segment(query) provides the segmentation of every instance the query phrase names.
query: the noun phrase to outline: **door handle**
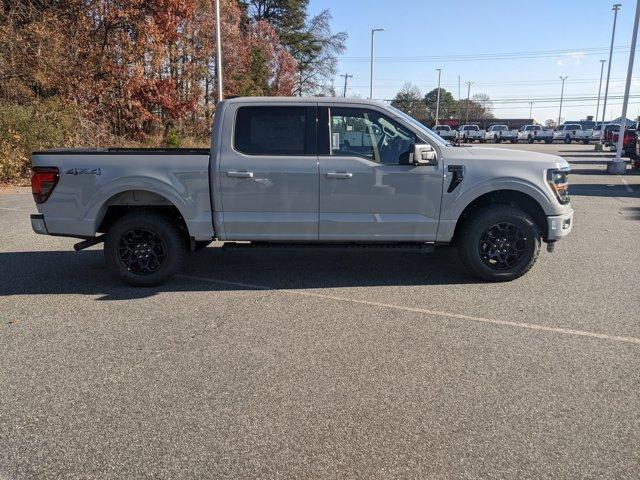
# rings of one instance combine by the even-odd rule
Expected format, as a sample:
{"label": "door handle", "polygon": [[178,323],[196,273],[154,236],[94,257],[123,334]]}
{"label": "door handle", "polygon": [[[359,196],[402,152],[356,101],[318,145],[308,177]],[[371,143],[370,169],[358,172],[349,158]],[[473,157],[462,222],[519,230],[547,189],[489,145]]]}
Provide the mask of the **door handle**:
{"label": "door handle", "polygon": [[326,175],[327,178],[342,179],[349,179],[353,177],[353,173],[349,172],[327,172]]}
{"label": "door handle", "polygon": [[237,178],[253,178],[254,175],[253,172],[239,171],[229,171],[225,173],[228,177]]}

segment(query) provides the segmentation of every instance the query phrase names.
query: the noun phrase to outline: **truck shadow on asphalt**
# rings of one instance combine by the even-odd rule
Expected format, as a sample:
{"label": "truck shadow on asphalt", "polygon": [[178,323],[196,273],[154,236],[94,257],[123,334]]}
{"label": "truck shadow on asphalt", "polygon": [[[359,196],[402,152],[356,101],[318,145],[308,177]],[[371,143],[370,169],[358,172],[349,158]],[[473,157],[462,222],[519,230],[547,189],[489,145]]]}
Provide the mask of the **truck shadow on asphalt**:
{"label": "truck shadow on asphalt", "polygon": [[[101,249],[78,251],[0,252],[0,296],[21,295],[54,295],[63,294],[100,295],[99,300],[121,300],[150,297],[163,292],[176,292],[250,290],[257,286],[262,290],[295,289],[315,289],[345,287],[437,285],[479,283],[468,275],[458,259],[456,249],[441,247],[430,253],[410,251],[377,250],[253,249],[240,250],[211,247],[190,254],[182,273],[162,286],[147,288],[131,288],[113,277],[108,270]],[[198,280],[190,277],[218,280],[235,284]]]}
{"label": "truck shadow on asphalt", "polygon": [[581,196],[602,197],[615,197],[640,198],[640,187],[634,185],[630,192],[629,189],[626,185],[610,183],[599,184],[593,183],[580,184],[570,183],[569,192],[571,197]]}

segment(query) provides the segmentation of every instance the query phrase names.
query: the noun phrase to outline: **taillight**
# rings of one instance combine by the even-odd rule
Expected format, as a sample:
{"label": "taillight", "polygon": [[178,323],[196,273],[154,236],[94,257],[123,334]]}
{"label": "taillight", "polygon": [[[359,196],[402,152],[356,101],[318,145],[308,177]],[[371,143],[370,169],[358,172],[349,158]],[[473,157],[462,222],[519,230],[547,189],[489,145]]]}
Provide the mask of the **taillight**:
{"label": "taillight", "polygon": [[32,167],[32,173],[31,182],[33,198],[37,204],[45,203],[50,196],[58,182],[59,178],[59,171],[57,167]]}

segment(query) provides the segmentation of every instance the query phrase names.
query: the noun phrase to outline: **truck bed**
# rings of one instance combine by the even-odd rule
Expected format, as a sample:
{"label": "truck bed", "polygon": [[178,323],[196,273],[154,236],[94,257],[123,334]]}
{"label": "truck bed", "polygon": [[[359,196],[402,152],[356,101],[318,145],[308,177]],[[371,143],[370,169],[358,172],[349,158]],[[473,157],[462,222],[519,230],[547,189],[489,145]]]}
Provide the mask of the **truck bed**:
{"label": "truck bed", "polygon": [[104,149],[59,149],[39,151],[32,155],[32,167],[52,167],[58,169],[58,182],[49,200],[37,206],[39,211],[46,219],[46,228],[50,234],[81,237],[92,237],[98,229],[109,207],[116,206],[126,198],[128,203],[132,200],[141,206],[161,206],[174,205],[179,211],[195,240],[207,240],[213,238],[212,211],[209,178],[209,148],[108,148]]}

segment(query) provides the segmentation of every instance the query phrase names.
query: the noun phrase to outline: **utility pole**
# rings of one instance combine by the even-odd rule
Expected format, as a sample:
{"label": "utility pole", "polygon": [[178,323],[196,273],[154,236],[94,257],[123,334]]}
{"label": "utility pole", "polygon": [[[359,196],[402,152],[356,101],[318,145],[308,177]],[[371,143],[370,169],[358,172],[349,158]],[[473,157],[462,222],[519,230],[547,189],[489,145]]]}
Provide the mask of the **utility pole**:
{"label": "utility pole", "polygon": [[468,88],[467,102],[466,117],[465,123],[468,123],[469,114],[470,104],[470,91],[471,85],[475,82],[468,81],[464,83],[466,83]]}
{"label": "utility pole", "polygon": [[438,125],[439,114],[440,102],[440,94],[441,76],[441,72],[442,70],[443,69],[440,68],[436,69],[438,72],[438,80],[437,99],[436,110],[435,121],[435,125]]}
{"label": "utility pole", "polygon": [[640,22],[640,0],[637,0],[635,17],[632,38],[624,96],[622,112],[622,119],[616,147],[616,155],[614,161],[607,164],[607,172],[611,174],[624,174],[626,171],[626,165],[622,160],[621,156],[624,143],[624,136],[626,125],[626,118],[633,70],[639,24]]}
{"label": "utility pole", "polygon": [[216,64],[217,83],[218,89],[218,101],[224,100],[223,91],[223,81],[222,58],[222,42],[221,38],[222,34],[221,30],[220,11],[220,0],[216,0],[216,51],[217,49],[216,57],[217,55]]}
{"label": "utility pole", "polygon": [[347,83],[349,78],[353,78],[353,75],[345,74],[341,75],[340,76],[345,78],[344,85],[343,93],[343,97],[345,97],[346,99],[347,87]]}
{"label": "utility pole", "polygon": [[565,80],[569,77],[567,76],[560,76],[559,78],[561,79],[562,83],[561,93],[560,102],[559,112],[557,125],[559,126],[561,122],[561,117],[563,101],[563,97]]}
{"label": "utility pole", "polygon": [[529,101],[530,106],[529,119],[533,120],[532,117],[532,110],[534,103],[533,101]]}
{"label": "utility pole", "polygon": [[370,77],[370,89],[369,100],[373,99],[374,72],[374,64],[375,42],[375,33],[384,31],[384,28],[376,28],[371,30],[371,54]]}
{"label": "utility pole", "polygon": [[[601,145],[604,132],[604,124],[605,120],[609,86],[610,78],[611,66],[612,58],[612,54],[614,43],[618,11],[620,10],[621,4],[614,4],[612,7],[612,11],[614,11],[614,17],[611,40],[609,56],[607,77],[605,88],[605,93],[603,103],[602,122],[603,128],[601,129],[600,140]],[[599,149],[602,150],[602,144]]]}

